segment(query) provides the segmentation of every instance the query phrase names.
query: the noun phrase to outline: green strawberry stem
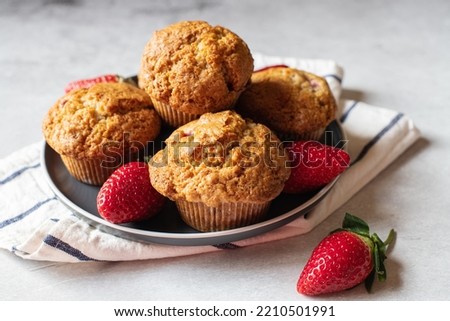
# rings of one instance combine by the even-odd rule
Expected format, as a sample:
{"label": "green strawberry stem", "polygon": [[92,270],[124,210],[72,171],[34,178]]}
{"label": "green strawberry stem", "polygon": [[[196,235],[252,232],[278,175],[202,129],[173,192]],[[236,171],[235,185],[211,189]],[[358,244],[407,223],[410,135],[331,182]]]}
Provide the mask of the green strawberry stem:
{"label": "green strawberry stem", "polygon": [[368,224],[364,221],[358,217],[355,216],[348,213],[346,213],[344,219],[342,229],[344,229],[358,234],[363,236],[370,237],[369,228]]}
{"label": "green strawberry stem", "polygon": [[370,235],[369,225],[363,220],[346,212],[344,219],[342,228],[338,230],[345,230],[352,232],[361,236],[371,249],[373,257],[374,267],[372,271],[365,281],[365,287],[369,293],[376,275],[379,282],[380,281],[385,281],[387,276],[384,261],[387,257],[386,252],[389,246],[394,240],[396,235],[395,231],[391,229],[384,243],[376,233]]}

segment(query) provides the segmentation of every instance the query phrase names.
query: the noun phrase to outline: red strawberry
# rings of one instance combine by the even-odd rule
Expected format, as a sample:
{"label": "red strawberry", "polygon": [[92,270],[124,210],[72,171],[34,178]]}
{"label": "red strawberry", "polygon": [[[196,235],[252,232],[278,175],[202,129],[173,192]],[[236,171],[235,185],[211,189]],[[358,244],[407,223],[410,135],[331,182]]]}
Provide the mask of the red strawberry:
{"label": "red strawberry", "polygon": [[73,81],[68,84],[65,88],[65,93],[67,93],[73,90],[81,88],[87,88],[95,84],[100,83],[116,83],[124,81],[123,77],[116,75],[111,74],[107,74],[105,75],[104,75],[89,79],[85,79]]}
{"label": "red strawberry", "polygon": [[298,141],[287,147],[292,168],[290,176],[286,183],[283,191],[287,193],[301,193],[315,190],[327,184],[349,167],[350,157],[344,150],[323,144],[317,141]]}
{"label": "red strawberry", "polygon": [[269,69],[276,68],[288,68],[288,66],[284,64],[278,64],[276,65],[271,65],[264,67],[261,68],[254,71],[255,73],[258,72],[264,71]]}
{"label": "red strawberry", "polygon": [[323,239],[313,251],[301,274],[297,283],[297,291],[302,294],[309,295],[317,295],[345,290],[353,287],[366,280],[366,288],[369,292],[376,274],[380,282],[386,280],[386,271],[383,263],[386,258],[385,254],[388,246],[393,240],[395,236],[394,230],[391,230],[385,243],[375,233],[370,235],[367,223],[355,216],[346,213],[343,224],[343,228],[335,231]]}
{"label": "red strawberry", "polygon": [[113,173],[103,185],[100,190],[97,197],[97,206],[99,214],[106,220],[113,223],[123,223],[143,220],[151,217],[158,213],[164,204],[165,198],[155,190],[151,184],[149,174],[149,169],[147,163],[141,162],[130,162],[118,168]]}

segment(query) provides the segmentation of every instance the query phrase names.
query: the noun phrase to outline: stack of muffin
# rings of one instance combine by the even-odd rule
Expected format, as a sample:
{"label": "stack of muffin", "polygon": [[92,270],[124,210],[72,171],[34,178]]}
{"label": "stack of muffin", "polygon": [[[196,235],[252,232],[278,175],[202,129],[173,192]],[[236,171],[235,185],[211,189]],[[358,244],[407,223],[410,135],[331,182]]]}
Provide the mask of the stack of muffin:
{"label": "stack of muffin", "polygon": [[144,49],[138,77],[139,87],[124,83],[101,83],[71,91],[59,99],[49,111],[43,123],[43,130],[46,141],[60,155],[70,174],[84,183],[100,185],[122,164],[135,159],[149,143],[157,138],[163,126],[171,127],[171,132],[164,149],[153,155],[149,163],[151,184],[162,194],[175,202],[182,218],[187,224],[200,231],[216,231],[240,227],[258,222],[263,218],[272,200],[280,194],[290,174],[287,157],[281,139],[320,139],[326,127],[335,117],[336,103],[325,80],[308,72],[281,66],[254,71],[253,59],[247,44],[236,34],[221,26],[212,26],[202,21],[183,21],[154,32]]}

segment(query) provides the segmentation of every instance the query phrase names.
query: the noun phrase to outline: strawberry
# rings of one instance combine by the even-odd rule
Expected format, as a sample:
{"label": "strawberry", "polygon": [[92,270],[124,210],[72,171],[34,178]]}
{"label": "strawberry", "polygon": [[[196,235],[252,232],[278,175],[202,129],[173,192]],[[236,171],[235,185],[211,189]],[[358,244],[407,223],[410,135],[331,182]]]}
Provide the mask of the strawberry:
{"label": "strawberry", "polygon": [[291,161],[291,173],[289,179],[287,180],[283,191],[286,193],[301,193],[315,190],[327,184],[349,167],[350,157],[344,150],[323,144],[317,141],[297,141],[286,147]]}
{"label": "strawberry", "polygon": [[386,280],[386,270],[383,262],[386,258],[386,251],[388,246],[393,240],[395,236],[394,230],[391,230],[387,239],[383,242],[375,233],[370,236],[368,224],[357,217],[350,214],[346,213],[342,228],[335,231],[323,239],[313,251],[301,274],[297,283],[297,291],[302,294],[309,295],[317,295],[345,290],[353,287],[365,281],[367,290],[370,291],[375,275],[380,282]]}
{"label": "strawberry", "polygon": [[284,64],[278,64],[276,65],[271,65],[264,67],[261,68],[254,71],[254,73],[263,71],[274,68],[288,68],[288,66]]}
{"label": "strawberry", "polygon": [[147,163],[141,162],[130,162],[116,169],[113,173],[102,186],[97,196],[97,206],[99,214],[107,221],[118,224],[122,223],[138,221],[150,218],[158,213],[164,204],[165,198],[155,190],[151,184],[149,174],[149,169]]}
{"label": "strawberry", "polygon": [[106,75],[99,76],[94,78],[87,79],[83,79],[70,82],[65,88],[65,93],[67,93],[76,89],[83,88],[87,88],[95,84],[100,83],[114,83],[123,82],[126,80],[122,77],[117,75],[110,74],[106,74]]}

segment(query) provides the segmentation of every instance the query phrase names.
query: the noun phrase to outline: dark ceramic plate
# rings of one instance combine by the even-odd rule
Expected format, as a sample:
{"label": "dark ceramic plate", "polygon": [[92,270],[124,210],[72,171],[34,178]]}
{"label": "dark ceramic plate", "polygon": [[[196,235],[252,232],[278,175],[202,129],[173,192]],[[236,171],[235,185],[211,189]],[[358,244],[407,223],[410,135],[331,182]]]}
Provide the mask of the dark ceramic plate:
{"label": "dark ceramic plate", "polygon": [[[313,209],[333,187],[339,177],[318,191],[310,194],[298,195],[281,194],[272,202],[268,213],[264,221],[249,226],[218,232],[199,232],[186,225],[181,219],[174,203],[170,201],[166,202],[165,206],[159,214],[151,219],[142,222],[117,225],[108,222],[99,216],[96,205],[96,196],[100,188],[79,182],[68,173],[59,156],[49,145],[43,144],[42,162],[46,177],[51,188],[62,202],[79,216],[85,219],[92,225],[108,233],[132,240],[173,245],[213,245],[231,242],[255,236],[277,228],[290,222],[298,217],[307,213]],[[341,147],[344,140],[342,130],[337,122],[333,122],[327,128],[324,141],[328,144]]]}

